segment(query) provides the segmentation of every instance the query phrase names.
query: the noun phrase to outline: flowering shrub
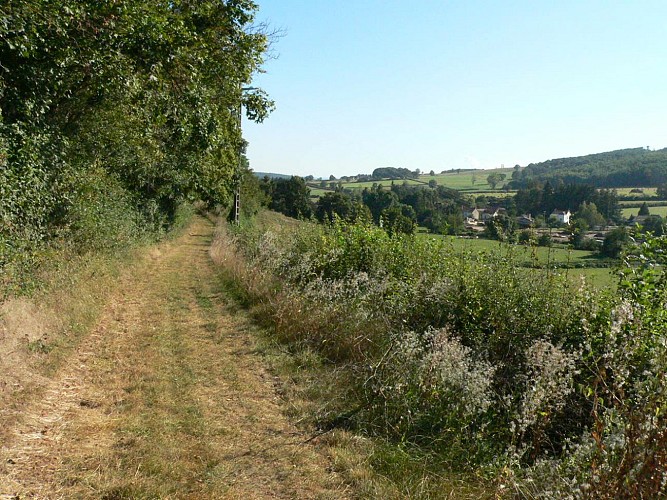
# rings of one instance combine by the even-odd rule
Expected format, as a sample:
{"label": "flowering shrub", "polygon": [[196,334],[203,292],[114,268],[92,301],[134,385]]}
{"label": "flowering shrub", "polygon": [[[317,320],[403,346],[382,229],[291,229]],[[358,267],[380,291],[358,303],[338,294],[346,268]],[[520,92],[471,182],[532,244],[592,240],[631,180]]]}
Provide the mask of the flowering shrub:
{"label": "flowering shrub", "polygon": [[247,260],[247,275],[262,276],[271,295],[268,311],[279,339],[317,349],[325,358],[346,367],[345,384],[352,384],[347,423],[373,434],[427,447],[451,459],[453,467],[490,466],[499,473],[499,486],[520,496],[650,496],[666,494],[667,445],[665,369],[667,365],[667,298],[664,266],[667,240],[650,238],[634,253],[628,254],[617,296],[601,294],[582,285],[578,288],[555,272],[520,269],[510,245],[493,254],[457,253],[441,240],[403,236],[388,236],[383,230],[362,224],[338,224],[328,227],[304,224],[289,231],[254,234],[243,231],[236,235]]}

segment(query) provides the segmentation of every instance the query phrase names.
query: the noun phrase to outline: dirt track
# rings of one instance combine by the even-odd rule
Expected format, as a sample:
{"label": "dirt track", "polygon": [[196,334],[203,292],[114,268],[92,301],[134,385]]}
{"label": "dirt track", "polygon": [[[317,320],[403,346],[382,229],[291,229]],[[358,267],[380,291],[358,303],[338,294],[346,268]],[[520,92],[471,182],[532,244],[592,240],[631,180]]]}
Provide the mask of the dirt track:
{"label": "dirt track", "polygon": [[0,498],[345,498],[345,487],[330,469],[328,458],[283,416],[273,377],[263,367],[253,348],[250,321],[222,296],[208,252],[213,226],[199,217],[183,236],[146,253],[145,258],[122,274],[119,291],[112,294],[94,330],[87,335],[61,369],[46,383],[45,388],[20,406],[20,412],[11,419],[0,453]]}

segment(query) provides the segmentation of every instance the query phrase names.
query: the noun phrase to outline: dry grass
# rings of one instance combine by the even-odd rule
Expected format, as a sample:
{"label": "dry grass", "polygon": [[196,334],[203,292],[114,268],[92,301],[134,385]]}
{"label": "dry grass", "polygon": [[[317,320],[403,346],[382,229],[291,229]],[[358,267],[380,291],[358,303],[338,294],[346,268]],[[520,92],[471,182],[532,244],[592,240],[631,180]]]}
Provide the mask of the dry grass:
{"label": "dry grass", "polygon": [[130,262],[129,254],[113,259],[91,256],[77,258],[68,265],[54,266],[49,275],[42,278],[48,284],[43,290],[29,297],[12,298],[0,303],[0,371],[3,375],[0,381],[0,443],[6,443],[11,425],[22,418],[24,404],[32,399],[38,398],[43,394],[55,372],[66,362],[96,321],[109,295],[115,288],[120,267]]}
{"label": "dry grass", "polygon": [[[331,328],[327,324],[313,325],[308,323],[312,317],[294,311],[300,308],[299,304],[279,291],[271,277],[254,268],[249,267],[224,227],[219,227],[211,249],[213,260],[224,270],[222,284],[226,293],[237,296],[254,317],[270,328],[256,332],[260,350],[280,383],[280,391],[283,396],[283,411],[303,429],[312,433],[317,428],[349,409],[349,398],[346,392],[353,386],[349,379],[353,370],[344,365],[324,362],[320,355],[299,342],[294,342],[304,330],[315,336],[318,328]],[[355,498],[492,498],[494,489],[489,484],[471,477],[460,477],[452,473],[434,457],[406,451],[396,444],[382,442],[348,430],[336,429],[326,432],[317,432],[314,441],[329,458],[333,468],[352,488]],[[293,223],[278,217],[265,216],[260,219],[261,226],[276,231],[291,230]]]}
{"label": "dry grass", "polygon": [[347,488],[315,444],[305,444],[307,434],[293,426],[283,415],[281,402],[275,391],[275,378],[264,370],[251,339],[252,324],[218,294],[208,253],[211,226],[199,218],[186,235],[148,255],[121,276],[92,333],[85,336],[48,383],[41,396],[23,404],[23,418],[9,426],[10,436],[3,444],[0,473],[0,493],[51,498],[341,498],[348,496]]}

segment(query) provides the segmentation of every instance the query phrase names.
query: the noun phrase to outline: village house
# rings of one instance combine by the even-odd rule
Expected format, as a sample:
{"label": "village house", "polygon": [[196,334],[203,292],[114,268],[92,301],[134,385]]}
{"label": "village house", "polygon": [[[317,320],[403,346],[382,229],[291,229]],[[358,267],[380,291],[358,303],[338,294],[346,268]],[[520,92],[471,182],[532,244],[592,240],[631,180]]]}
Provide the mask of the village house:
{"label": "village house", "polygon": [[491,207],[484,210],[482,214],[482,220],[485,221],[493,219],[501,215],[506,215],[506,209],[502,207]]}
{"label": "village house", "polygon": [[565,211],[561,210],[557,210],[555,209],[550,215],[550,219],[556,219],[559,223],[564,224],[569,224],[570,222],[571,212],[568,210]]}

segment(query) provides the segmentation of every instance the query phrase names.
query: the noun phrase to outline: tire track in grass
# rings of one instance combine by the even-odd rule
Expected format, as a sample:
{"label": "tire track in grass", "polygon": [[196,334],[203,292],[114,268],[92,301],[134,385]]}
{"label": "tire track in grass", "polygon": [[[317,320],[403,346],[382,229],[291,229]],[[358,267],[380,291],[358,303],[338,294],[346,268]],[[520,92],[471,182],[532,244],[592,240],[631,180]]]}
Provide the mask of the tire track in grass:
{"label": "tire track in grass", "polygon": [[229,308],[224,297],[216,293],[216,271],[207,255],[213,226],[207,221],[197,217],[186,235],[160,246],[159,256],[145,259],[123,277],[122,293],[110,300],[95,330],[84,340],[70,362],[55,376],[43,398],[26,406],[24,420],[13,429],[13,439],[2,447],[1,494],[54,498],[345,498],[345,486],[330,469],[328,460],[316,447],[302,444],[306,437],[284,417],[271,378],[254,352],[249,319]]}

